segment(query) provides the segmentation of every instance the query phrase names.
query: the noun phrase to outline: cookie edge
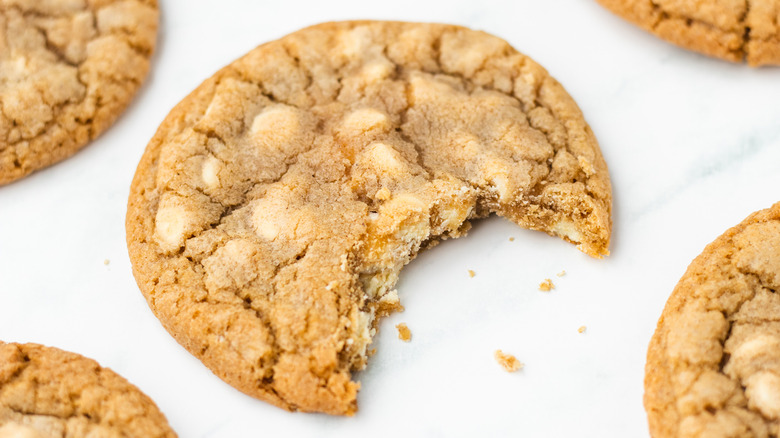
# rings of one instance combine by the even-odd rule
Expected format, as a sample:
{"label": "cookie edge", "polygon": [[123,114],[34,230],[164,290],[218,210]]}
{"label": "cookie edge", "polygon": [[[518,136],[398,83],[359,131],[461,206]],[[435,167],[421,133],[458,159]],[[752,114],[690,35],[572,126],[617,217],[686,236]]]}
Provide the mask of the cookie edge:
{"label": "cookie edge", "polygon": [[703,251],[692,261],[668,298],[648,347],[645,371],[643,403],[647,414],[651,437],[678,437],[680,419],[676,406],[676,400],[671,386],[672,368],[666,356],[666,336],[668,329],[664,322],[666,318],[683,307],[684,299],[691,294],[692,284],[687,280],[713,263],[720,263],[713,259],[718,248],[732,244],[734,238],[751,225],[772,220],[780,220],[780,201],[770,207],[752,213],[740,223],[730,228],[705,247]]}

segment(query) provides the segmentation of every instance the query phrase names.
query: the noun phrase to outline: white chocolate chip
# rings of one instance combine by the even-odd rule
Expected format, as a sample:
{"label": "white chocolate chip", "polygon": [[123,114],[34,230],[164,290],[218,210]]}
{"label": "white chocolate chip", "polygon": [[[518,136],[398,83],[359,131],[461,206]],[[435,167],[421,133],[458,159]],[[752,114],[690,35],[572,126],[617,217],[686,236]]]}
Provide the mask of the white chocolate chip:
{"label": "white chocolate chip", "polygon": [[359,26],[343,34],[340,40],[341,47],[340,48],[343,54],[349,58],[356,58],[364,55],[367,48],[372,45],[371,31],[368,26]]}
{"label": "white chocolate chip", "polygon": [[735,369],[738,374],[743,378],[747,377],[745,372],[749,372],[746,368],[760,356],[777,351],[780,347],[780,339],[768,334],[758,334],[738,346],[732,355],[728,365],[729,369]]}
{"label": "white chocolate chip", "polygon": [[20,54],[2,63],[3,74],[9,81],[16,82],[30,76],[30,70],[27,63],[27,58]]}
{"label": "white chocolate chip", "polygon": [[438,213],[441,224],[441,230],[454,231],[458,229],[472,212],[473,206],[464,202],[461,204],[454,203],[446,207],[441,209]]}
{"label": "white chocolate chip", "polygon": [[374,329],[370,328],[374,318],[373,313],[365,312],[358,312],[355,320],[351,321],[355,328],[353,340],[354,349],[361,355],[365,355],[367,347],[371,342],[371,336],[370,331]]}
{"label": "white chocolate chip", "polygon": [[278,104],[267,107],[259,114],[253,120],[249,133],[253,137],[268,145],[281,145],[294,139],[298,134],[301,127],[301,122],[300,117],[296,109],[286,105]]}
{"label": "white chocolate chip", "polygon": [[286,217],[287,204],[270,196],[267,196],[256,201],[252,209],[252,224],[255,231],[259,236],[267,240],[272,241],[278,237],[287,222]]}
{"label": "white chocolate chip", "polygon": [[376,83],[390,76],[395,69],[395,65],[385,58],[382,58],[365,64],[361,71],[361,78],[368,84]]}
{"label": "white chocolate chip", "polygon": [[749,377],[746,382],[746,394],[751,408],[757,409],[765,416],[774,420],[780,418],[780,377],[773,373],[769,372],[760,372]]}
{"label": "white chocolate chip", "polygon": [[492,191],[496,193],[502,202],[509,202],[516,195],[516,186],[515,182],[512,178],[511,170],[506,162],[496,159],[490,159],[484,167],[483,172],[485,179],[490,182]]}
{"label": "white chocolate chip", "polygon": [[190,213],[184,206],[177,202],[175,197],[171,196],[163,196],[160,202],[156,216],[154,238],[163,250],[168,251],[173,251],[177,250],[183,245],[185,238],[185,234],[191,226],[192,220]]}
{"label": "white chocolate chip", "polygon": [[553,225],[552,230],[555,234],[566,238],[576,243],[580,243],[584,240],[582,235],[573,222],[566,220],[562,220]]}
{"label": "white chocolate chip", "polygon": [[207,188],[214,190],[220,186],[220,182],[218,174],[221,167],[221,164],[219,160],[213,156],[210,156],[204,160],[202,165],[201,176],[203,181]]}
{"label": "white chocolate chip", "polygon": [[361,280],[363,285],[363,289],[366,296],[371,299],[380,299],[387,295],[390,287],[395,284],[398,279],[398,270],[385,270],[369,276],[361,276]]}
{"label": "white chocolate chip", "polygon": [[380,111],[372,108],[363,108],[349,113],[343,120],[339,128],[339,133],[343,135],[354,136],[362,134],[371,131],[387,132],[392,127],[387,115]]}
{"label": "white chocolate chip", "polygon": [[402,157],[393,147],[381,142],[377,142],[368,146],[362,155],[360,161],[361,164],[386,174],[393,175],[399,175],[407,171],[408,167],[404,162]]}
{"label": "white chocolate chip", "polygon": [[5,438],[45,438],[45,436],[34,428],[14,422],[10,422],[0,427],[0,437]]}
{"label": "white chocolate chip", "polygon": [[400,300],[396,289],[386,292],[379,300],[379,304],[388,304],[394,306],[400,304]]}

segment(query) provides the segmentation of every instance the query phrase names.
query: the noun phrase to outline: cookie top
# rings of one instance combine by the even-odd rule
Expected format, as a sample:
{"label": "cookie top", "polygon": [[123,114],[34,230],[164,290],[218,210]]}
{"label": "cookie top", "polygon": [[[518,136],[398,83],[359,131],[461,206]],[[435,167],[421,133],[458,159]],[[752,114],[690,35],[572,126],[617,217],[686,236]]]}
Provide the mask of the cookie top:
{"label": "cookie top", "polygon": [[769,65],[780,65],[780,0],[596,0],[615,13],[666,40],[685,48],[733,62],[746,62],[752,66]]}
{"label": "cookie top", "polygon": [[156,0],[0,0],[0,185],[19,179],[36,170],[60,161],[74,153],[109,127],[127,105],[146,76],[157,33],[158,13]]}
{"label": "cookie top", "polygon": [[38,438],[61,437],[137,437],[141,438],[176,437],[164,417],[152,400],[123,378],[107,368],[103,368],[95,361],[76,354],[35,344],[0,343],[0,438]]}
{"label": "cookie top", "polygon": [[611,191],[607,169],[595,139],[574,101],[544,69],[495,36],[456,26],[391,22],[345,22],[316,25],[256,48],[203,83],[168,115],[147,147],[132,184],[127,213],[127,239],[135,276],[150,306],[170,333],[220,377],[246,393],[287,409],[353,414],[358,384],[351,381],[351,372],[363,368],[377,317],[400,307],[393,287],[401,269],[422,248],[466,232],[470,220],[496,212],[523,226],[563,237],[595,257],[609,252]]}
{"label": "cookie top", "polygon": [[696,436],[751,437],[779,436],[780,432],[780,297],[776,292],[780,291],[780,202],[769,209],[755,213],[711,243],[692,263],[669,298],[649,347],[645,383],[645,405],[648,415],[651,433],[655,437],[692,437]]}

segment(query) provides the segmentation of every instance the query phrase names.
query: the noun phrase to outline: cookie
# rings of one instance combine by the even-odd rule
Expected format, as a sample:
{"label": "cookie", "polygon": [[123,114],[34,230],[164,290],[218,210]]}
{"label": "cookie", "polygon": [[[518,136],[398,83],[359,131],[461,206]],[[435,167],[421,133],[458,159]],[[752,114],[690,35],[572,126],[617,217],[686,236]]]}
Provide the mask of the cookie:
{"label": "cookie", "polygon": [[769,209],[755,213],[711,243],[692,263],[669,298],[650,344],[647,359],[644,401],[653,437],[691,437],[695,436],[732,437],[764,437],[780,435],[780,298],[777,294],[780,289],[780,202]]}
{"label": "cookie", "polygon": [[157,33],[158,13],[156,0],[0,0],[0,185],[22,178],[32,172],[67,158],[106,130],[126,107],[146,76]]}
{"label": "cookie", "polygon": [[148,438],[177,437],[152,400],[123,378],[107,368],[103,368],[95,361],[76,354],[35,344],[0,343],[0,438],[90,437],[131,437]]}
{"label": "cookie", "polygon": [[779,0],[596,0],[613,12],[662,38],[679,46],[711,56],[734,62],[746,62],[752,66],[771,65],[780,65],[780,4]]}
{"label": "cookie", "polygon": [[607,169],[596,141],[575,102],[544,69],[497,37],[453,25],[363,21],[319,24],[258,47],[209,78],[170,112],[149,144],[132,183],[126,222],[129,251],[136,280],[155,314],[174,337],[222,379],[246,393],[286,409],[348,415],[355,412],[358,385],[350,374],[364,367],[378,318],[401,307],[393,288],[402,267],[423,248],[467,232],[469,221],[495,212],[524,227],[558,235],[595,257],[607,254],[611,227],[611,190]]}

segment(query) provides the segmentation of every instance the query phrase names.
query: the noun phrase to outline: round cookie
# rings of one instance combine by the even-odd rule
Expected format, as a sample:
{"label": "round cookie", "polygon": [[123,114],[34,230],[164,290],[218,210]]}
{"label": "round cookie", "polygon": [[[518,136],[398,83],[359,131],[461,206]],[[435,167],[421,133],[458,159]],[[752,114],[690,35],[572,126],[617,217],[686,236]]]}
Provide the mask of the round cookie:
{"label": "round cookie", "polygon": [[693,261],[669,298],[649,347],[646,370],[644,403],[648,414],[651,435],[655,437],[767,437],[780,435],[780,297],[776,292],[780,291],[780,202],[769,209],[755,213],[716,239]]}
{"label": "round cookie", "polygon": [[393,287],[403,266],[423,248],[467,232],[470,220],[496,212],[522,226],[560,236],[596,258],[608,253],[611,224],[611,190],[607,169],[594,136],[571,97],[543,68],[495,36],[451,25],[368,21],[320,24],[258,47],[211,77],[171,111],[147,147],[132,184],[127,213],[127,241],[136,279],[150,306],[167,330],[217,375],[245,393],[287,409],[349,415],[355,412],[358,385],[350,372],[364,368],[378,318],[401,307]]}
{"label": "round cookie", "polygon": [[662,38],[679,46],[708,55],[735,62],[746,62],[752,66],[771,65],[780,65],[780,4],[780,0],[596,0],[615,13]]}
{"label": "round cookie", "polygon": [[107,368],[103,368],[95,361],[76,354],[35,344],[0,343],[0,438],[94,437],[129,437],[148,438],[177,437],[152,400],[123,378]]}
{"label": "round cookie", "polygon": [[77,151],[108,128],[128,104],[146,76],[157,33],[158,13],[157,0],[0,0],[0,185],[19,179],[36,170],[63,160]]}

